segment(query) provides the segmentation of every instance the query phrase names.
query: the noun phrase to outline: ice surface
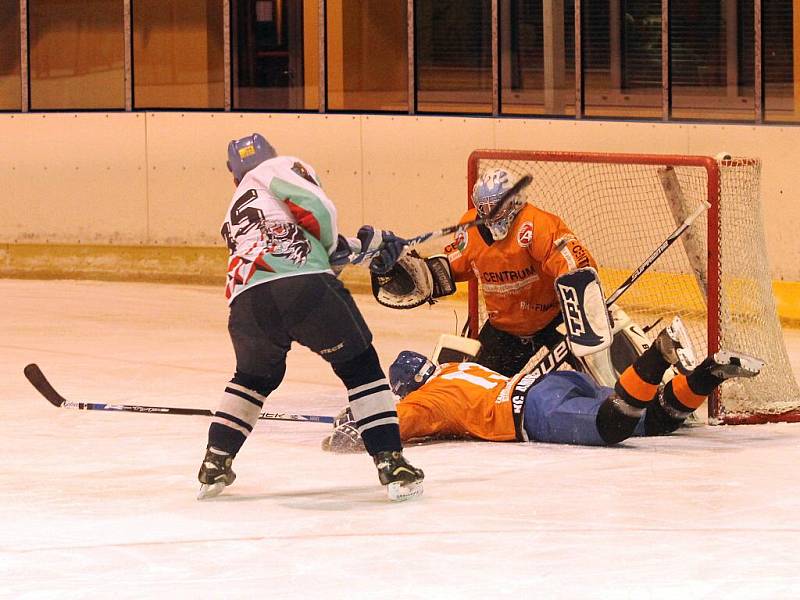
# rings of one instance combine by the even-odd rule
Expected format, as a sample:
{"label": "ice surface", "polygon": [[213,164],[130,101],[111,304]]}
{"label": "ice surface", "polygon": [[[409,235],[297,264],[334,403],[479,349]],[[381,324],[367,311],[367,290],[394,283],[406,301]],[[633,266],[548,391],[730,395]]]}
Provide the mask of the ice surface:
{"label": "ice surface", "polygon": [[[237,482],[217,499],[198,503],[196,474],[204,449],[208,420],[198,417],[58,410],[39,397],[22,376],[23,365],[37,361],[59,391],[73,400],[213,408],[234,366],[221,290],[215,288],[123,283],[0,280],[0,428],[2,444],[0,479],[0,598],[795,598],[800,596],[800,424],[689,428],[667,438],[636,439],[612,449],[512,443],[444,442],[407,448],[408,459],[426,471],[425,495],[419,500],[394,505],[386,500],[370,460],[364,455],[332,455],[319,450],[327,425],[262,420],[236,460]],[[384,366],[404,347],[430,353],[440,332],[455,333],[466,312],[463,304],[447,303],[411,311],[392,311],[379,306],[369,297],[358,297]],[[271,397],[270,410],[333,416],[345,402],[343,390],[325,362],[298,346],[291,351],[286,381]],[[800,331],[786,331],[793,367],[800,372]]]}

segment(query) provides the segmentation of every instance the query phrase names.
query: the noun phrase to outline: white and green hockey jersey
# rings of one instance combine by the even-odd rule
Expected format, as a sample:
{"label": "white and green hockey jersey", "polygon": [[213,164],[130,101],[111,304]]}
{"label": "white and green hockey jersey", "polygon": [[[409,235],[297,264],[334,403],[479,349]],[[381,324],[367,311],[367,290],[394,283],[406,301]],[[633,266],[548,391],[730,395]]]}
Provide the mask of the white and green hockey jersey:
{"label": "white and green hockey jersey", "polygon": [[263,162],[244,176],[234,195],[221,230],[230,252],[227,275],[226,296],[230,302],[241,292],[255,285],[280,278],[303,274],[332,272],[328,256],[335,248],[338,234],[336,208],[320,186],[316,175],[311,166],[297,158],[289,156],[279,156]]}

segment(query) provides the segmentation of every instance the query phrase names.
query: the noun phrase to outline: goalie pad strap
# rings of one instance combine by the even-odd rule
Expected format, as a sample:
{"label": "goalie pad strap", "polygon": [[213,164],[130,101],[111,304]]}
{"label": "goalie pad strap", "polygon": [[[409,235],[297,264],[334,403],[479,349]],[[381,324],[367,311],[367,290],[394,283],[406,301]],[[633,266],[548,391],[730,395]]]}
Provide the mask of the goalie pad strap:
{"label": "goalie pad strap", "polygon": [[434,255],[425,259],[426,266],[431,272],[433,285],[432,298],[437,298],[453,294],[456,290],[456,286],[452,274],[449,261],[444,253],[439,255]]}
{"label": "goalie pad strap", "polygon": [[570,350],[574,356],[581,357],[601,351],[609,347],[612,340],[612,330],[608,312],[597,273],[592,267],[584,267],[559,276],[555,281],[555,286],[567,331],[567,340]]}

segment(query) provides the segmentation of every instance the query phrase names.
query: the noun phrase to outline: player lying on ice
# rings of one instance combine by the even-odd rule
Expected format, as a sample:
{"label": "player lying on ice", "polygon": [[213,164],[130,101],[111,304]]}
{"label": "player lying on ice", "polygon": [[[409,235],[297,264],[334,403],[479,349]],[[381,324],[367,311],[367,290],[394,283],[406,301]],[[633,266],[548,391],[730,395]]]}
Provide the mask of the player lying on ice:
{"label": "player lying on ice", "polygon": [[[389,369],[390,387],[401,399],[397,405],[402,440],[435,436],[469,438],[492,441],[529,441],[597,446],[616,444],[632,436],[651,436],[672,433],[724,381],[731,378],[757,376],[764,364],[762,360],[732,351],[721,351],[709,356],[691,371],[685,367],[695,364],[690,340],[679,317],[675,317],[670,325],[660,332],[655,341],[620,375],[613,388],[600,385],[584,373],[572,371],[556,371],[538,379],[520,374],[510,379],[475,363],[445,363],[438,367],[423,355],[409,351],[402,351]],[[337,417],[333,433],[323,441],[323,449],[341,452],[355,451],[364,448],[346,410]],[[681,372],[662,386],[664,375],[673,364]]]}

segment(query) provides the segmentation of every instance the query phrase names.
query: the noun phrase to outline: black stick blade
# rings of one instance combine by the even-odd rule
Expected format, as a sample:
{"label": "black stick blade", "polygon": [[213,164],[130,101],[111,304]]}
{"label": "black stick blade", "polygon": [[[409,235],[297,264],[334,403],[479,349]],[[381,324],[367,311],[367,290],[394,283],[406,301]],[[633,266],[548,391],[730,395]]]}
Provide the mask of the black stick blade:
{"label": "black stick blade", "polygon": [[482,220],[486,222],[491,222],[496,216],[504,211],[507,205],[513,202],[513,197],[529,185],[532,181],[532,175],[526,174],[509,189],[502,194],[499,200],[486,217]]}
{"label": "black stick blade", "polygon": [[29,364],[24,369],[24,375],[37,391],[43,396],[52,404],[57,407],[61,407],[66,401],[53,387],[36,364]]}

